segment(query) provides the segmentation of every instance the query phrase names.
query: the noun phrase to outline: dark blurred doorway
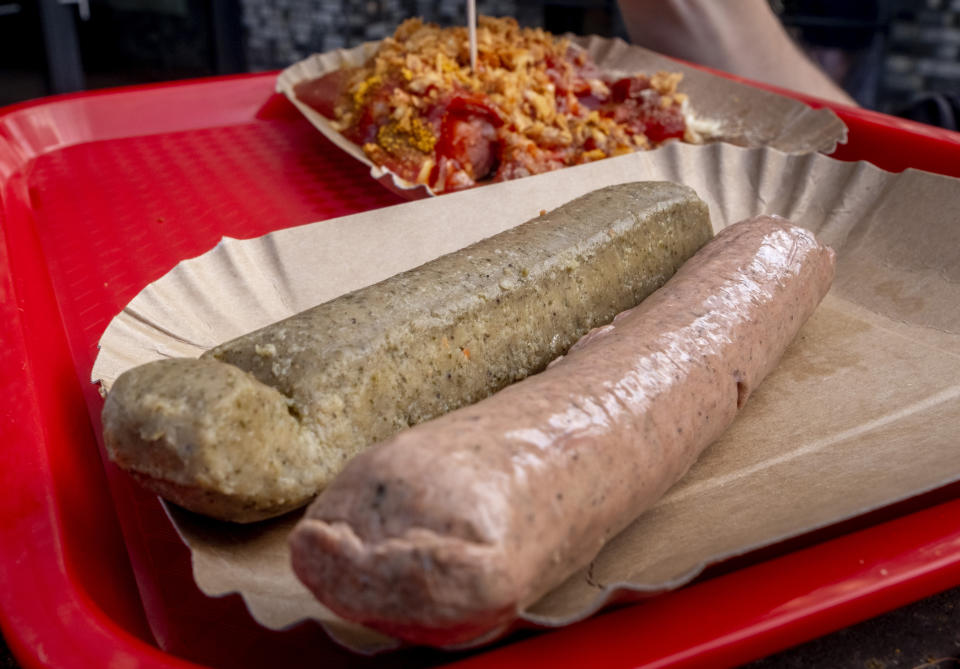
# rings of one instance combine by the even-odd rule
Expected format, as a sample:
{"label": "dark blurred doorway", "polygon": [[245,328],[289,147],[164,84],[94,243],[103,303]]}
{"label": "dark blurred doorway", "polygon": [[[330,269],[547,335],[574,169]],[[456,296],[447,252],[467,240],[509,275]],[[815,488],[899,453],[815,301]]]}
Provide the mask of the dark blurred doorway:
{"label": "dark blurred doorway", "polygon": [[46,58],[38,4],[35,0],[0,0],[0,105],[9,104],[16,101],[46,94],[48,89]]}
{"label": "dark blurred doorway", "polygon": [[245,71],[239,0],[0,0],[0,104],[51,94],[129,84],[145,83]]}
{"label": "dark blurred doorway", "polygon": [[80,48],[89,89],[119,84],[153,82],[244,71],[245,66],[242,49],[239,0],[90,0],[90,20],[77,22]]}

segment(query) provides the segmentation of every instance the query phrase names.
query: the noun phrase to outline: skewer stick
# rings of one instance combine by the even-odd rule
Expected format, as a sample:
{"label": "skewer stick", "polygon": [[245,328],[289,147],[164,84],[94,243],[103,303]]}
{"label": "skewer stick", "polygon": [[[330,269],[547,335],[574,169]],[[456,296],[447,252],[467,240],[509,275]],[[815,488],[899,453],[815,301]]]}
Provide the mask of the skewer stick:
{"label": "skewer stick", "polygon": [[476,7],[475,0],[467,0],[467,16],[469,40],[470,62],[471,72],[475,73],[477,66],[477,45],[476,26],[477,22],[476,17]]}

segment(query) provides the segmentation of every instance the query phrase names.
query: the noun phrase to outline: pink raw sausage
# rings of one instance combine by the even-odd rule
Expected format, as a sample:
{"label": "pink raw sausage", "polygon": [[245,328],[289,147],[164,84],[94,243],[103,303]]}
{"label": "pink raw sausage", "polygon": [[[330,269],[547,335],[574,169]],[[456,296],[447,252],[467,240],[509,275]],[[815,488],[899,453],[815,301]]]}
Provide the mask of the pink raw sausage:
{"label": "pink raw sausage", "polygon": [[730,423],[749,395],[771,369],[830,287],[834,272],[835,254],[810,233],[778,217],[763,216],[727,227],[690,259],[664,287],[608,325],[591,332],[544,372],[523,380],[478,403],[407,430],[357,456],[312,505],[291,536],[294,570],[320,601],[344,617],[418,644],[446,645],[467,642],[508,625],[522,610],[590,561],[607,541],[658,499]]}

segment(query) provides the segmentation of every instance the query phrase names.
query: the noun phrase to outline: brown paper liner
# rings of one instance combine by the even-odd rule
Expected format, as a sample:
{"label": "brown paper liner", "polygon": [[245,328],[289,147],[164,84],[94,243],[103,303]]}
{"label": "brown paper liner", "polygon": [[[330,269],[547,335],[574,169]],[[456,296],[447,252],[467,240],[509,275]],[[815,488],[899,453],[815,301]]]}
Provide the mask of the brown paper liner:
{"label": "brown paper liner", "polygon": [[[956,449],[960,404],[960,181],[917,171],[891,174],[865,163],[843,163],[818,154],[791,155],[768,149],[747,149],[721,143],[700,146],[672,143],[659,149],[286,230],[250,241],[224,240],[210,252],[181,264],[142,291],[107,327],[92,375],[106,386],[130,366],[169,355],[195,355],[211,346],[361,286],[367,285],[520,223],[592,189],[633,180],[672,180],[692,186],[709,205],[715,229],[760,213],[780,214],[812,230],[838,251],[838,272],[832,291],[730,429],[656,506],[610,542],[590,565],[521,614],[521,624],[559,626],[581,619],[612,601],[658,593],[682,585],[712,563],[821,528],[947,484],[960,478]],[[191,551],[197,585],[211,597],[239,591],[256,621],[276,630],[313,617],[339,642],[366,653],[394,646],[393,641],[338,619],[312,598],[290,571],[286,536],[297,514],[246,528],[217,523],[171,507],[170,516]]]}

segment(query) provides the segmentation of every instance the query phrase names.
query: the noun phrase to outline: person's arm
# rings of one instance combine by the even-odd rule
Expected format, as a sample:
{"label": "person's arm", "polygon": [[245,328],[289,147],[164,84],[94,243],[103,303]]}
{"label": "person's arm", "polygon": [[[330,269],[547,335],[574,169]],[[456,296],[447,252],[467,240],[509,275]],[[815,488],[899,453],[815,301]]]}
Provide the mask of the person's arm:
{"label": "person's arm", "polygon": [[629,35],[634,43],[673,57],[701,64],[748,78],[805,93],[840,103],[855,105],[854,100],[812,62],[806,56],[788,35],[766,0],[618,0]]}

